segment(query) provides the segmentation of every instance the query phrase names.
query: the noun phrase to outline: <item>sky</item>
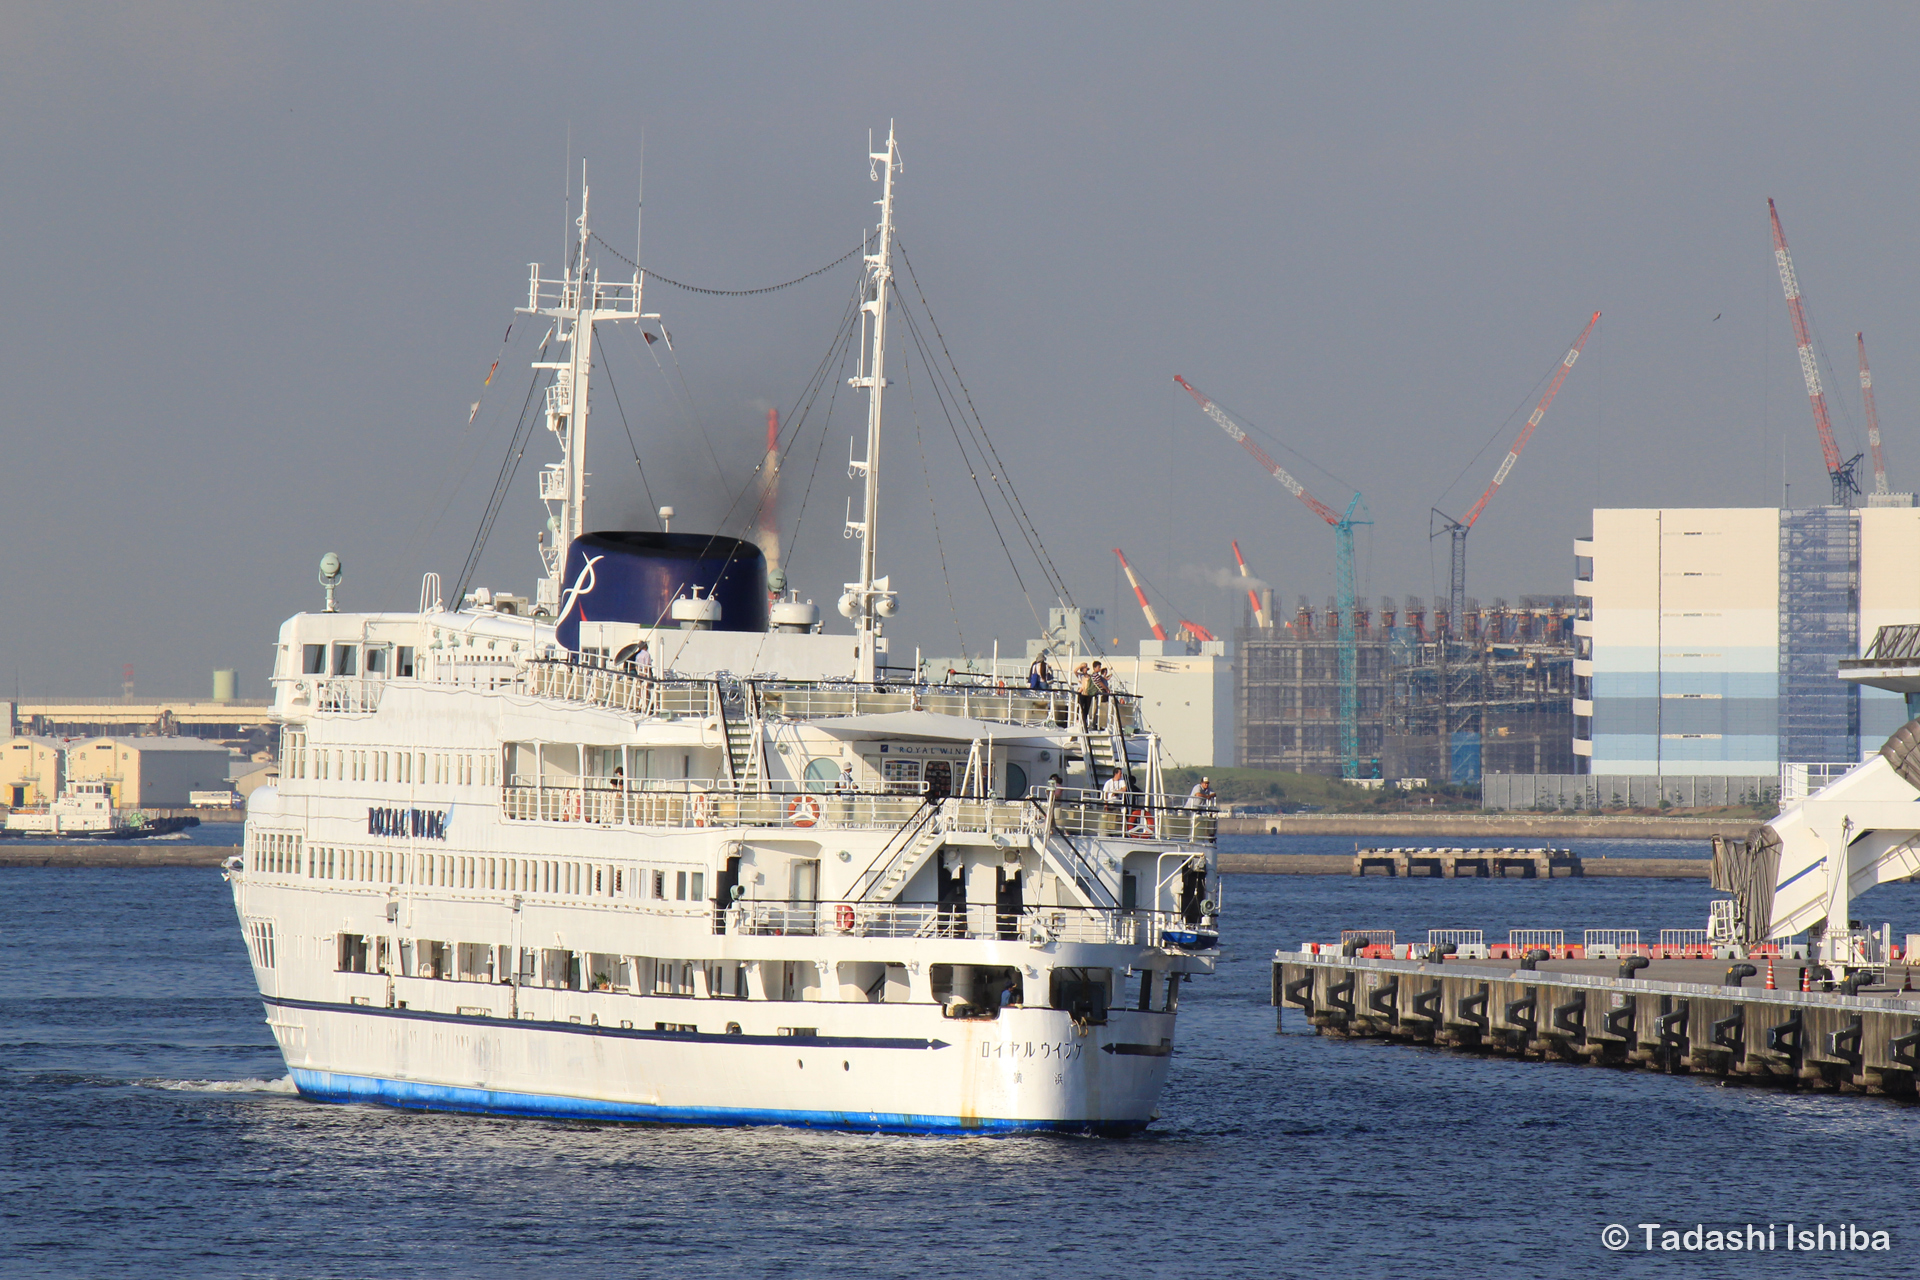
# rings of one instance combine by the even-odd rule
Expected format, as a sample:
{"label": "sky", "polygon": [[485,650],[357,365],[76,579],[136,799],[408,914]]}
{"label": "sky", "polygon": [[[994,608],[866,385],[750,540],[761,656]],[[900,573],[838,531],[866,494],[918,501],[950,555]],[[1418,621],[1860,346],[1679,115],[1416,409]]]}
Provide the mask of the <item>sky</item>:
{"label": "sky", "polygon": [[[206,694],[214,667],[239,668],[243,695],[261,696],[279,621],[321,603],[319,556],[342,556],[346,608],[415,608],[424,572],[458,575],[506,451],[540,334],[526,318],[502,341],[534,260],[555,268],[585,161],[596,228],[631,257],[644,167],[643,263],[670,280],[726,290],[777,284],[834,261],[874,219],[868,130],[899,129],[898,233],[969,397],[1065,586],[1127,650],[1148,633],[1114,572],[1121,547],[1175,616],[1225,632],[1241,620],[1230,539],[1285,603],[1333,592],[1333,532],[1254,465],[1171,381],[1180,373],[1266,434],[1255,437],[1329,506],[1363,493],[1359,591],[1370,597],[1443,596],[1447,561],[1429,511],[1470,508],[1590,313],[1604,314],[1554,405],[1470,538],[1468,593],[1484,601],[1571,591],[1572,547],[1596,506],[1758,506],[1824,501],[1826,481],[1769,240],[1765,201],[1777,199],[1815,329],[1842,452],[1866,447],[1852,335],[1866,332],[1893,489],[1920,488],[1920,318],[1913,313],[1917,127],[1910,101],[1920,10],[1899,5],[1150,5],[40,4],[0,4],[0,245],[11,303],[0,316],[0,683],[24,694],[116,694],[128,663],[143,694]],[[859,267],[853,262],[776,294],[726,299],[650,284],[674,350],[610,333],[588,449],[594,527],[649,528],[653,505],[673,504],[676,530],[740,531],[771,405],[791,415],[834,339]],[[883,464],[880,564],[903,594],[893,652],[1019,649],[1053,599],[1003,513],[996,535],[916,353],[896,337]],[[828,613],[857,560],[839,528],[853,487],[842,459],[862,413],[846,386],[819,394],[782,469],[792,583]],[[554,452],[538,432],[484,552],[476,582],[529,594],[536,574],[537,470]]]}

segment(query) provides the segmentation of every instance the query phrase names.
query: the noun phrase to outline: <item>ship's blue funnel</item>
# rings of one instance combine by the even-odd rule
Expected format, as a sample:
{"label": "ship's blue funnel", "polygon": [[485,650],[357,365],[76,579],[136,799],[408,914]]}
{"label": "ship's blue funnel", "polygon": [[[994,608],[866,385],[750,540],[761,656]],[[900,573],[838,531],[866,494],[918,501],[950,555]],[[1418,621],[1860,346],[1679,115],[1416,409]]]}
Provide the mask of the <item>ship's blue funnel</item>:
{"label": "ship's blue funnel", "polygon": [[718,630],[766,632],[769,608],[764,557],[756,544],[720,535],[605,530],[580,536],[569,545],[565,564],[557,638],[566,649],[578,650],[581,621],[637,623],[646,626],[673,627],[669,609],[677,596],[690,595],[695,585],[721,604]]}

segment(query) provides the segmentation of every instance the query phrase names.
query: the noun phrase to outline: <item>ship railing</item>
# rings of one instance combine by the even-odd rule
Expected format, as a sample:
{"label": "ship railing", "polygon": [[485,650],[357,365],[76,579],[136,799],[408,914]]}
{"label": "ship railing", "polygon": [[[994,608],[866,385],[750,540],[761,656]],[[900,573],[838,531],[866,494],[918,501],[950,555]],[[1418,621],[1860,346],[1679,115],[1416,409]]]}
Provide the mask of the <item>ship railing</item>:
{"label": "ship railing", "polygon": [[[822,784],[769,779],[750,789],[729,779],[617,779],[605,777],[536,778],[515,774],[502,786],[502,818],[515,821],[578,822],[592,825],[685,828],[750,826],[837,829],[897,829],[918,814],[925,802],[919,790],[874,792],[821,790]],[[944,831],[989,836],[1015,836],[1043,841],[1048,830],[1065,835],[1172,843],[1212,843],[1215,832],[1214,812],[1149,803],[1167,798],[1135,796],[1126,804],[1108,804],[1089,791],[1062,792],[1051,805],[1036,797],[1021,800],[951,797],[941,800],[938,818]]]}
{"label": "ship railing", "polygon": [[1113,798],[1100,789],[1048,788],[1042,784],[1031,791],[1043,806],[1049,793],[1053,796],[1051,829],[1071,835],[1137,839],[1164,842],[1212,843],[1217,833],[1217,811],[1213,806],[1190,807],[1185,797],[1130,791]]}
{"label": "ship railing", "polygon": [[736,935],[916,939],[948,938],[1035,943],[1064,942],[1145,946],[1158,944],[1163,932],[1192,928],[1179,913],[1144,909],[1043,906],[1004,906],[994,903],[896,903],[792,901],[743,899],[724,911],[727,932]]}
{"label": "ship railing", "polygon": [[[386,681],[354,677],[313,677],[311,687],[312,707],[315,712],[344,714],[370,714],[378,710]],[[297,681],[295,686],[297,695],[306,681]]]}
{"label": "ship railing", "polygon": [[502,816],[511,821],[581,822],[594,825],[681,828],[753,826],[835,829],[844,828],[882,829],[901,825],[923,804],[918,795],[862,792],[819,792],[795,783],[749,791],[726,779],[635,779],[627,781],[596,777],[566,780],[546,779],[537,782],[517,775],[502,788]]}
{"label": "ship railing", "polygon": [[524,689],[530,695],[619,710],[646,717],[714,714],[717,710],[717,693],[712,681],[657,679],[594,660],[531,659],[525,666]]}
{"label": "ship railing", "polygon": [[[1070,690],[989,686],[839,682],[755,681],[754,686],[764,713],[802,720],[919,711],[1033,728],[1056,729],[1077,728],[1077,700]],[[1122,727],[1129,731],[1144,729],[1138,696],[1126,694],[1104,695],[1095,712],[1096,727],[1104,727],[1109,715],[1120,715]]]}

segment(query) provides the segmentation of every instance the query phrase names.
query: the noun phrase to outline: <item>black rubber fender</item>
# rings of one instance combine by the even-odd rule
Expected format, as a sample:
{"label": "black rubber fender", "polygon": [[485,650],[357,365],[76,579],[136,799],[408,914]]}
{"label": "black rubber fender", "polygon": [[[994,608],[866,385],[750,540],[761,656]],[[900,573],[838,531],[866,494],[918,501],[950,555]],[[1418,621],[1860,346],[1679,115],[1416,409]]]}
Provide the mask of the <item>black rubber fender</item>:
{"label": "black rubber fender", "polygon": [[1710,1042],[1737,1053],[1744,1053],[1745,1007],[1737,1005],[1729,1017],[1715,1021],[1710,1026]]}
{"label": "black rubber fender", "polygon": [[1398,976],[1396,975],[1367,994],[1366,1003],[1370,1012],[1382,1015],[1393,1025],[1398,1025],[1399,1017],[1397,1004],[1398,984]]}
{"label": "black rubber fender", "polygon": [[1414,993],[1412,1001],[1414,1014],[1436,1023],[1441,1019],[1441,1004],[1444,987],[1441,982],[1434,982],[1427,991]]}
{"label": "black rubber fender", "polygon": [[1355,973],[1347,972],[1342,981],[1328,986],[1326,994],[1326,1002],[1330,1011],[1340,1014],[1344,1019],[1351,1020],[1355,1012],[1352,996],[1355,986]]}
{"label": "black rubber fender", "polygon": [[1605,1029],[1611,1035],[1617,1036],[1624,1040],[1634,1041],[1637,1018],[1637,1002],[1629,999],[1621,1007],[1608,1010],[1604,1018]]}
{"label": "black rubber fender", "polygon": [[1663,1011],[1656,1018],[1656,1029],[1666,1070],[1672,1073],[1677,1055],[1684,1055],[1688,1046],[1687,1034],[1690,1018],[1690,1003],[1685,1000],[1678,1001],[1676,1008],[1672,997],[1662,996]]}
{"label": "black rubber fender", "polygon": [[1566,1003],[1554,1007],[1552,1011],[1552,1024],[1556,1029],[1571,1034],[1576,1041],[1583,1042],[1587,1039],[1586,1013],[1587,1005],[1587,992],[1577,990]]}
{"label": "black rubber fender", "polygon": [[1914,1029],[1905,1035],[1891,1038],[1889,1042],[1889,1056],[1895,1065],[1911,1070],[1920,1069],[1920,1021],[1916,1021]]}
{"label": "black rubber fender", "polygon": [[1841,1059],[1857,1072],[1863,1060],[1862,1050],[1863,1019],[1855,1015],[1844,1029],[1828,1034],[1828,1047],[1830,1056]]}
{"label": "black rubber fender", "polygon": [[1489,1030],[1490,1022],[1486,1011],[1490,992],[1489,984],[1481,983],[1476,992],[1462,995],[1456,1000],[1455,1015],[1460,1022],[1473,1026],[1483,1033]]}
{"label": "black rubber fender", "polygon": [[1312,988],[1315,978],[1315,970],[1309,969],[1299,979],[1283,984],[1282,1005],[1295,1005],[1311,1017],[1314,1011]]}
{"label": "black rubber fender", "polygon": [[1765,1038],[1768,1051],[1787,1055],[1797,1067],[1804,1057],[1804,1017],[1801,1011],[1796,1010],[1787,1020],[1767,1029]]}
{"label": "black rubber fender", "polygon": [[[1525,987],[1525,995],[1505,1003],[1503,1014],[1503,1021],[1513,1027],[1521,1030],[1530,1038],[1537,1033],[1537,987]],[[1526,1017],[1519,1016],[1524,1009]]]}

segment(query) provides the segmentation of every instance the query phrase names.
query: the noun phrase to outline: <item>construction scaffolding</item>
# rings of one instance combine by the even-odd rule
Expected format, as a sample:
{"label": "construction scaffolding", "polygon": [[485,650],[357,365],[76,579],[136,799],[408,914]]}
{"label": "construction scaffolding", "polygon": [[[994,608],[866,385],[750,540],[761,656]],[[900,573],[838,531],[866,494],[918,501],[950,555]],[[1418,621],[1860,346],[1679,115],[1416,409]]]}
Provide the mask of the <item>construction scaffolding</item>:
{"label": "construction scaffolding", "polygon": [[[1359,599],[1353,612],[1361,777],[1423,778],[1433,783],[1477,784],[1483,772],[1572,773],[1572,597],[1523,597],[1517,608],[1500,599],[1488,610],[1469,600],[1457,639],[1444,609],[1430,616],[1421,599],[1381,600],[1377,611]],[[1247,767],[1339,775],[1343,761],[1340,727],[1340,622],[1333,604],[1318,614],[1302,599],[1292,619],[1269,628],[1245,627],[1238,633],[1238,759]]]}

